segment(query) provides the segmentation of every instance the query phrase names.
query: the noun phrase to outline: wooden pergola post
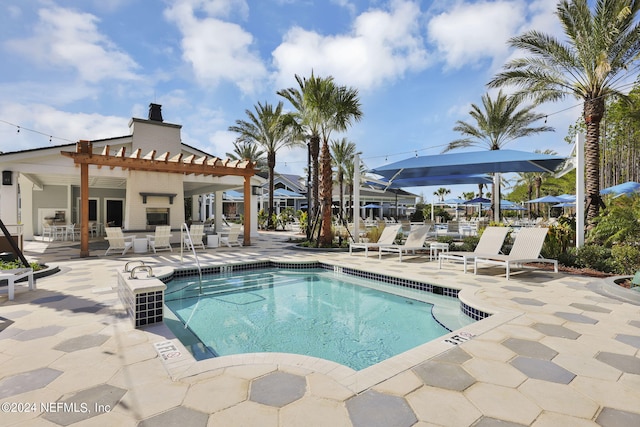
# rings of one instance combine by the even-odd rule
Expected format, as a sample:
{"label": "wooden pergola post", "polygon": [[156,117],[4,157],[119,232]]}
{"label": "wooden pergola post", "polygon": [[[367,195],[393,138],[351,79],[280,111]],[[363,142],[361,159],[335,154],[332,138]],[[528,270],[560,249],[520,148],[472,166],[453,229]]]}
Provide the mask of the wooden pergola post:
{"label": "wooden pergola post", "polygon": [[250,237],[251,233],[251,189],[250,176],[245,176],[244,179],[244,237],[244,246],[251,246],[251,241]]}
{"label": "wooden pergola post", "polygon": [[[89,248],[88,218],[89,209],[89,171],[88,173],[89,163],[82,163],[80,166],[81,174],[80,191],[81,207],[80,211],[81,213],[81,242],[80,257],[90,257]],[[88,141],[79,141],[78,148],[78,153],[85,153],[92,154],[92,144]]]}

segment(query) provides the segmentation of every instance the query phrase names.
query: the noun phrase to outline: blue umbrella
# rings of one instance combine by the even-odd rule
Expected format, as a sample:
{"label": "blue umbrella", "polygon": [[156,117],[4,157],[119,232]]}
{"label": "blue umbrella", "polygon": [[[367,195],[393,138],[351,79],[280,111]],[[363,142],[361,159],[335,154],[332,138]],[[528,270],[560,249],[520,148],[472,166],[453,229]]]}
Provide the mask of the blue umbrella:
{"label": "blue umbrella", "polygon": [[555,196],[549,195],[543,197],[527,201],[527,202],[524,203],[560,203],[568,201],[566,199],[559,196]]}
{"label": "blue umbrella", "polygon": [[640,192],[640,183],[631,181],[602,189],[599,193],[604,195],[609,194],[614,194],[618,195],[623,194],[630,194],[636,192]]}

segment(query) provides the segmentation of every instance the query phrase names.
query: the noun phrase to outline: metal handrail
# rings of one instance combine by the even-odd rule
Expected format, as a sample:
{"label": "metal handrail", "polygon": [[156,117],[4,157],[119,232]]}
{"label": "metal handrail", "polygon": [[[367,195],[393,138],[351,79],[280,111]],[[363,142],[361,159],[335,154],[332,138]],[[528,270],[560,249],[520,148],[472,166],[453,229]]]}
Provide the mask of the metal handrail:
{"label": "metal handrail", "polygon": [[[199,295],[203,294],[202,293],[202,272],[197,253],[193,244],[187,224],[183,223],[181,226],[181,263],[182,261],[182,257],[184,246],[187,242],[195,258],[199,274]],[[186,233],[187,240],[184,238]]]}

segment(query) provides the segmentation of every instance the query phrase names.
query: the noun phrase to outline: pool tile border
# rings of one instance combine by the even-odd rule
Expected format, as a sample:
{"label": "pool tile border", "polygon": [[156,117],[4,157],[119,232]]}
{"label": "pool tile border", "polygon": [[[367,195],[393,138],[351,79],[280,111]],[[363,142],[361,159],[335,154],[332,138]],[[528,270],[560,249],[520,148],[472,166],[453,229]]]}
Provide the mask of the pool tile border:
{"label": "pool tile border", "polygon": [[[359,270],[354,268],[339,266],[318,261],[294,262],[285,262],[269,260],[265,260],[246,263],[226,264],[205,267],[201,269],[202,274],[223,274],[235,271],[242,271],[271,268],[304,269],[312,269],[321,268],[356,277],[380,281],[385,283],[415,290],[423,291],[458,299],[459,289],[439,286],[415,280]],[[492,314],[473,307],[460,300],[460,311],[465,315],[476,321],[484,319],[492,315]],[[175,269],[173,273],[161,278],[165,283],[176,277],[185,277],[198,275],[198,268]]]}

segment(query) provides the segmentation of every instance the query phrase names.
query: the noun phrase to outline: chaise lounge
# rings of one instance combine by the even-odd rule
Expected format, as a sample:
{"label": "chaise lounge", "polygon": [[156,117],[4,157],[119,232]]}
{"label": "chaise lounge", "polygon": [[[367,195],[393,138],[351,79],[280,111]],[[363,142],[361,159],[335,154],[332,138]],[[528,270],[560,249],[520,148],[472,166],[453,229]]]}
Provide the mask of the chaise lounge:
{"label": "chaise lounge", "polygon": [[489,256],[499,254],[505,239],[510,229],[507,227],[487,227],[483,232],[474,251],[459,251],[441,252],[439,255],[439,269],[442,269],[442,263],[444,259],[463,262],[463,270],[466,275],[467,271],[467,266],[469,261],[474,259],[479,255]]}
{"label": "chaise lounge", "polygon": [[369,248],[373,248],[378,247],[382,245],[392,245],[398,233],[401,229],[402,225],[398,224],[399,225],[387,225],[383,230],[377,241],[378,242],[368,242],[350,243],[349,248],[349,254],[352,255],[352,250],[355,248],[363,248],[365,252],[365,257],[368,257],[368,252]]}
{"label": "chaise lounge", "polygon": [[379,245],[379,259],[381,259],[383,252],[391,252],[399,254],[399,262],[402,262],[402,257],[403,253],[408,253],[410,252],[415,253],[416,250],[424,249],[424,244],[431,226],[429,225],[422,225],[424,226],[419,226],[410,231],[404,244],[396,245]]}
{"label": "chaise lounge", "polygon": [[557,260],[547,259],[541,258],[540,255],[544,241],[548,232],[548,228],[521,228],[515,236],[513,247],[508,255],[477,255],[474,262],[474,274],[477,274],[478,264],[485,264],[503,266],[506,270],[506,279],[509,280],[510,272],[512,266],[521,266],[528,263],[550,263],[554,265],[554,272],[558,273],[558,264]]}

